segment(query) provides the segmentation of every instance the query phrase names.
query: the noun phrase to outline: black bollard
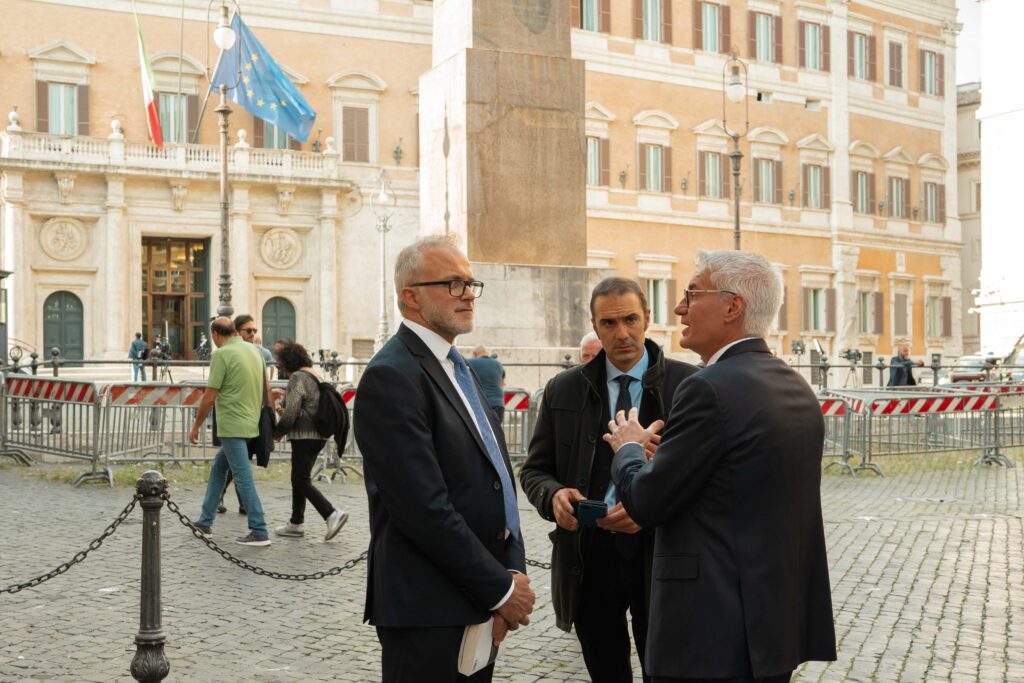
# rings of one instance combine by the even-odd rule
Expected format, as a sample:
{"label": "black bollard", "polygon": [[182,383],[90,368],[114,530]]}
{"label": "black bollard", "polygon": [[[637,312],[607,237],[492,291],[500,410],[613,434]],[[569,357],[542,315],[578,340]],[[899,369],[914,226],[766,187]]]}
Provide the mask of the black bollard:
{"label": "black bollard", "polygon": [[39,354],[34,351],[30,354],[31,362],[31,374],[34,376],[38,374],[38,362]]}
{"label": "black bollard", "polygon": [[879,387],[883,387],[887,385],[886,384],[884,374],[886,367],[884,360],[880,357],[877,362],[875,366],[879,373]]}
{"label": "black bollard", "polygon": [[53,377],[58,377],[59,375],[60,351],[57,347],[53,347],[50,352],[52,359]]}
{"label": "black bollard", "polygon": [[164,653],[165,636],[161,624],[160,518],[160,511],[163,506],[163,495],[167,490],[167,482],[158,471],[147,471],[137,480],[136,491],[142,496],[143,520],[140,607],[140,627],[135,639],[137,650],[130,665],[130,672],[135,680],[145,683],[159,683],[169,674],[170,665]]}

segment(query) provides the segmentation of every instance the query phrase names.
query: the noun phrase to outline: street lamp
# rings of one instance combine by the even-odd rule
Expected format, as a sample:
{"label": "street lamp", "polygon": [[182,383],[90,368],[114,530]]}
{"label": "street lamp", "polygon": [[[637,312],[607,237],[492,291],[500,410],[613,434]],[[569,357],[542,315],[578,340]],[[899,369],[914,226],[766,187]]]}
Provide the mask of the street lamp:
{"label": "street lamp", "polygon": [[382,169],[380,176],[380,185],[378,191],[372,196],[371,201],[374,213],[377,217],[377,229],[381,234],[380,243],[381,283],[380,302],[380,316],[377,333],[374,343],[375,351],[380,350],[389,338],[387,309],[386,235],[390,230],[390,220],[397,202],[396,197]]}
{"label": "street lamp", "polygon": [[[228,84],[221,83],[219,87],[219,103],[215,110],[218,115],[220,138],[220,238],[221,243],[220,264],[220,273],[218,281],[219,299],[217,310],[218,316],[229,317],[234,313],[231,303],[231,279],[229,269],[229,203],[228,180],[228,144],[229,116],[233,111],[227,103]],[[208,5],[208,13],[214,2],[220,1],[218,26],[213,30],[213,41],[223,54],[234,46],[237,37],[228,20],[228,3],[224,0],[212,0]],[[231,0],[236,14],[240,12],[236,1]],[[232,88],[237,86],[240,79],[241,71],[239,63],[238,79]]]}
{"label": "street lamp", "polygon": [[[732,163],[732,167],[734,198],[734,250],[740,250],[740,188],[739,181],[741,164],[743,155],[739,148],[739,139],[746,136],[749,131],[749,100],[747,96],[747,83],[748,77],[746,64],[733,53],[723,68],[723,127],[725,131],[733,140],[733,149],[729,156]],[[742,132],[729,130],[727,122],[727,114],[728,106],[727,101],[736,104],[744,102],[744,123]]]}

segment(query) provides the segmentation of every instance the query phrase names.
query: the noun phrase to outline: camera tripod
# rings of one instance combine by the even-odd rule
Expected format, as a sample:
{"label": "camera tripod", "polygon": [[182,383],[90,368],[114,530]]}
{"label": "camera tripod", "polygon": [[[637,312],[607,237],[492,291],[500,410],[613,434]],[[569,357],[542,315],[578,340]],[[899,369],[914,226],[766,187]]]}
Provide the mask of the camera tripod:
{"label": "camera tripod", "polygon": [[852,383],[852,388],[860,388],[861,384],[861,377],[859,371],[859,367],[855,361],[850,361],[850,365],[844,381],[843,388],[850,388]]}

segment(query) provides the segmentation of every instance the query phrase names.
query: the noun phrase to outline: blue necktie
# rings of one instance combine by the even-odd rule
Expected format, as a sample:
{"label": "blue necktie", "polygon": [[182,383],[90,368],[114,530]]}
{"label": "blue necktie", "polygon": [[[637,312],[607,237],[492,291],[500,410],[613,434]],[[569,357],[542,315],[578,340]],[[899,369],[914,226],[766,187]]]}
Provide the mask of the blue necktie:
{"label": "blue necktie", "polygon": [[[626,418],[628,419],[630,409],[633,407],[631,394],[629,389],[631,382],[636,379],[630,375],[623,374],[613,379],[619,383],[619,393],[616,402],[615,410],[612,415],[612,420],[615,420],[619,411],[624,411]],[[613,507],[618,501],[615,489],[614,483],[610,483],[605,497],[605,501],[609,507]]]}
{"label": "blue necktie", "polygon": [[454,365],[457,384],[466,398],[475,416],[479,431],[485,445],[487,455],[498,473],[502,488],[506,527],[514,538],[519,534],[520,524],[517,503],[511,476],[506,466],[468,367],[464,359],[455,347],[451,347],[447,357]]}

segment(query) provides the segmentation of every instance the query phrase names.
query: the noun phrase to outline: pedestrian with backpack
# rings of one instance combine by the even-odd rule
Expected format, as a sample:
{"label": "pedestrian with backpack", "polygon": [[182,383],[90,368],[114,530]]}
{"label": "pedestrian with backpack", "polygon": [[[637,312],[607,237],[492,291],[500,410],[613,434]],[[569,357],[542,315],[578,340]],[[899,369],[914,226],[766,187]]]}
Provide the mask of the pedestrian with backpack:
{"label": "pedestrian with backpack", "polygon": [[292,513],[288,523],[275,529],[276,535],[288,537],[301,537],[305,535],[304,516],[307,499],[327,523],[325,541],[331,540],[348,520],[348,513],[335,508],[313,484],[311,478],[312,469],[328,438],[348,430],[347,413],[342,402],[339,407],[333,403],[341,399],[330,385],[322,383],[313,369],[313,363],[306,349],[296,342],[289,341],[284,343],[278,352],[278,364],[288,372],[289,379],[286,391],[278,411],[280,416],[275,429],[275,437],[280,438],[286,435],[291,444]]}
{"label": "pedestrian with backpack", "polygon": [[[142,337],[142,332],[136,332],[134,340],[131,342],[128,357],[134,361],[145,361],[149,355],[149,349],[147,343]],[[141,362],[132,362],[133,376],[133,382],[137,382],[141,373],[141,381],[146,382],[146,373],[144,364]]]}

